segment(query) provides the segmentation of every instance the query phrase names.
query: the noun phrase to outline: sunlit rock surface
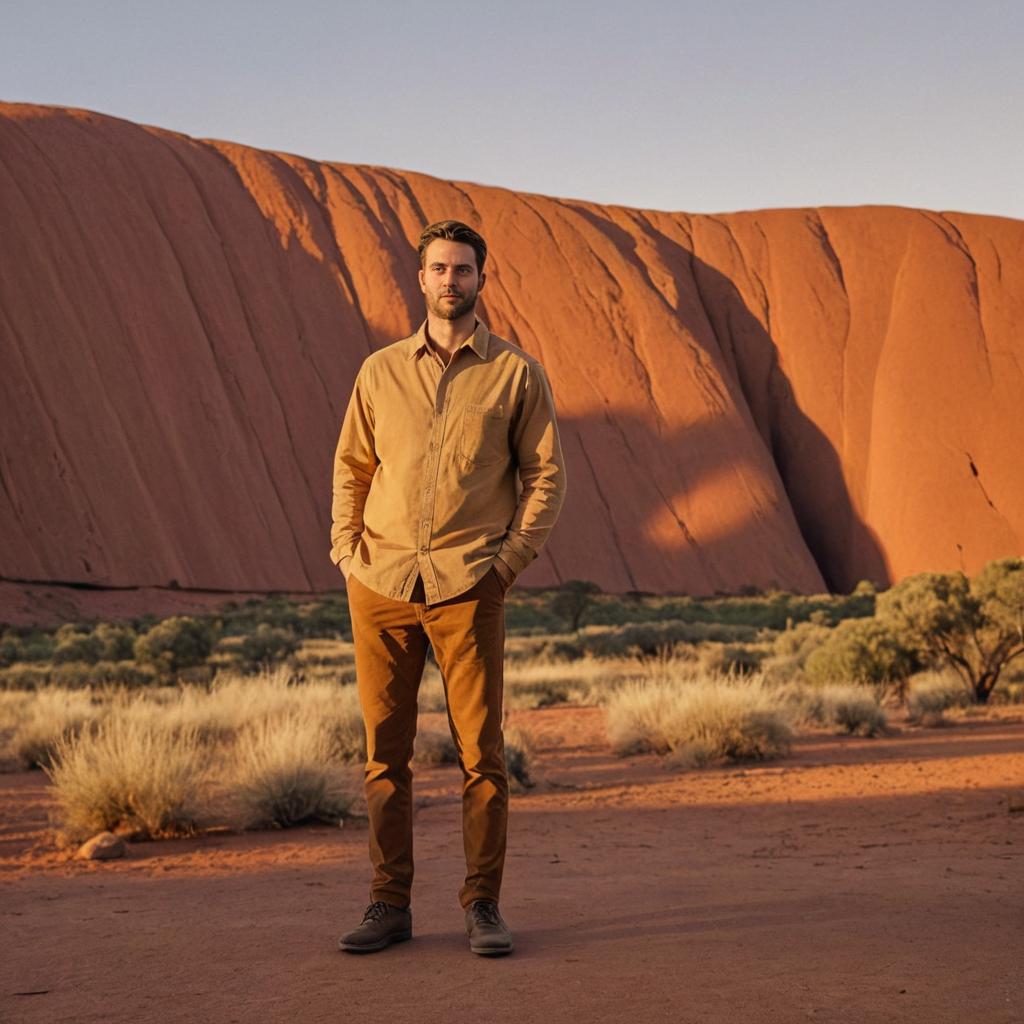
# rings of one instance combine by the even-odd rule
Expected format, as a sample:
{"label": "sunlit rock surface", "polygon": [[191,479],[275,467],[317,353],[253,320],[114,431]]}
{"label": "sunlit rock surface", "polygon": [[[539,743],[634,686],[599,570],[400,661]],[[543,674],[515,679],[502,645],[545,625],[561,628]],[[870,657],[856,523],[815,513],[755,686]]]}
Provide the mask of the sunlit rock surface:
{"label": "sunlit rock surface", "polygon": [[850,588],[862,577],[884,584],[920,570],[967,569],[1024,548],[1024,223],[1010,219],[889,207],[792,209],[713,215],[653,212],[524,194],[369,166],[334,164],[186,136],[84,111],[0,104],[0,518],[0,576],[4,581],[239,591],[320,591],[342,583],[328,556],[331,458],[354,375],[366,354],[409,333],[423,319],[414,243],[425,222],[453,216],[481,228],[492,250],[481,313],[492,329],[540,358],[549,371],[559,409],[569,488],[563,515],[545,551],[520,577],[525,586],[588,578],[607,590],[708,593],[774,586],[800,591]]}

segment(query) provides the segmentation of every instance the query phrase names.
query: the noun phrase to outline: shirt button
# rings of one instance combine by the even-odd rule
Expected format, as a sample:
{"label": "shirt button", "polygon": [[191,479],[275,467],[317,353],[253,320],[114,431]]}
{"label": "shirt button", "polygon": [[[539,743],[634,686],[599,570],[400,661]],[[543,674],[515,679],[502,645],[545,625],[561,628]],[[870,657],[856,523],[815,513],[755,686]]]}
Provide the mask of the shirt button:
{"label": "shirt button", "polygon": [[423,545],[420,547],[420,551],[425,553],[429,550],[429,546],[427,545]]}

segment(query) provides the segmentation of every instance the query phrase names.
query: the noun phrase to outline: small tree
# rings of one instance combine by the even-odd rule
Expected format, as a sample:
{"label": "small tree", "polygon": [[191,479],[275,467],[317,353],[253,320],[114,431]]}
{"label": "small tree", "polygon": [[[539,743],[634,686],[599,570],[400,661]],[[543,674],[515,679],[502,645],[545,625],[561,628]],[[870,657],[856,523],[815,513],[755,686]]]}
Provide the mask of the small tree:
{"label": "small tree", "polygon": [[297,638],[288,630],[261,623],[252,634],[246,635],[239,649],[240,658],[247,667],[261,667],[268,668],[284,660],[294,654],[299,648],[300,644]]}
{"label": "small tree", "polygon": [[160,671],[169,674],[175,674],[183,669],[205,663],[213,648],[214,643],[213,632],[208,624],[186,616],[173,616],[157,624],[134,642],[134,652],[137,661],[154,665]]}
{"label": "small tree", "polygon": [[552,611],[566,622],[573,632],[579,631],[586,613],[594,603],[592,596],[601,592],[601,588],[593,582],[582,580],[569,580],[562,584],[555,593],[550,606]]}
{"label": "small tree", "polygon": [[102,656],[103,647],[101,641],[91,633],[85,633],[76,631],[73,626],[68,624],[59,628],[56,634],[57,644],[52,657],[53,663],[82,662],[92,664],[96,663]]}
{"label": "small tree", "polygon": [[822,644],[807,655],[805,666],[806,673],[815,683],[850,682],[872,684],[896,683],[900,690],[907,677],[919,666],[914,650],[903,644],[891,628],[885,623],[873,618],[846,619],[836,626]]}
{"label": "small tree", "polygon": [[1004,668],[1024,652],[1024,558],[1006,558],[991,562],[971,581],[962,573],[926,573],[905,579],[878,598],[878,617],[890,625],[905,642],[914,646],[922,657],[930,661],[948,663],[966,683],[978,703],[986,703]]}
{"label": "small tree", "polygon": [[121,661],[133,659],[136,633],[128,627],[105,623],[99,623],[92,632],[102,646],[101,659],[108,661]]}

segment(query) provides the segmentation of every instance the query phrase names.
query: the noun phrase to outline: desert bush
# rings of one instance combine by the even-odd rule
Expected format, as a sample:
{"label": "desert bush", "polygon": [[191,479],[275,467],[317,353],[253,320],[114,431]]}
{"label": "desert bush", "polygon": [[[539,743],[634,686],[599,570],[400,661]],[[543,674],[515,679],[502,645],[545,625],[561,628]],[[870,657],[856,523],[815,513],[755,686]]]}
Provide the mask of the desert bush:
{"label": "desert bush", "polygon": [[152,665],[162,672],[168,674],[176,674],[187,668],[204,664],[212,651],[214,643],[213,630],[209,623],[185,616],[173,616],[156,624],[134,642],[135,660]]}
{"label": "desert bush", "polygon": [[446,711],[447,705],[443,681],[435,663],[427,662],[418,693],[417,701],[419,710],[423,711],[440,712]]}
{"label": "desert bush", "polygon": [[537,659],[564,660],[583,657],[608,658],[636,656],[656,657],[658,650],[684,643],[694,644],[710,641],[740,643],[754,642],[757,638],[757,631],[751,626],[679,621],[658,621],[654,622],[630,623],[618,626],[586,626],[577,635],[560,635],[531,638],[529,645],[520,645],[523,655]]}
{"label": "desert bush", "polygon": [[745,674],[759,671],[768,652],[753,645],[717,643],[703,643],[697,649],[697,666],[703,672],[713,674]]}
{"label": "desert bush", "polygon": [[962,679],[947,670],[943,672],[929,671],[919,673],[910,679],[907,697],[907,713],[909,721],[928,726],[936,726],[944,723],[946,710],[956,707],[966,707],[973,702],[973,695]]}
{"label": "desert bush", "polygon": [[51,778],[65,836],[77,840],[102,830],[121,828],[151,837],[194,832],[201,820],[208,773],[207,752],[194,733],[173,734],[154,722],[121,711],[101,719],[94,728],[56,741],[50,766],[45,769]]}
{"label": "desert bush", "polygon": [[[101,660],[89,668],[87,676],[87,686],[94,688],[116,686],[131,688],[147,687],[155,683],[158,678],[156,670],[151,665],[140,665],[132,660],[113,661]],[[59,670],[55,675],[55,680],[60,678]]]}
{"label": "desert bush", "polygon": [[323,699],[327,706],[322,712],[326,718],[334,755],[341,760],[363,763],[366,759],[366,736],[356,685],[352,684],[341,685],[333,684],[317,684],[328,692]]}
{"label": "desert bush", "polygon": [[503,729],[504,747],[507,772],[512,780],[525,788],[531,788],[535,785],[530,774],[535,748],[532,738],[527,731],[517,726],[507,726]]}
{"label": "desert bush", "polygon": [[100,710],[86,691],[57,688],[47,688],[38,691],[20,707],[12,732],[10,749],[25,768],[44,767],[51,764],[53,752],[60,742],[72,739],[98,718]]}
{"label": "desert bush", "polygon": [[0,670],[0,689],[7,691],[29,691],[38,689],[47,685],[51,682],[52,667],[48,664],[17,662],[9,667]]}
{"label": "desert bush", "polygon": [[54,663],[47,667],[46,680],[49,685],[65,689],[86,689],[91,685],[94,667],[92,663],[83,661],[67,661],[59,663]]}
{"label": "desert bush", "polygon": [[457,749],[450,732],[434,729],[419,729],[416,736],[414,756],[416,761],[425,764],[457,764],[459,759]]}
{"label": "desert bush", "polygon": [[1000,689],[997,693],[995,702],[1010,705],[1024,704],[1024,682],[1016,681],[1007,681]]}
{"label": "desert bush", "polygon": [[288,630],[262,623],[252,633],[245,636],[238,648],[238,655],[243,664],[249,667],[270,667],[289,658],[299,649],[300,643],[293,633]]}
{"label": "desert bush", "polygon": [[100,651],[98,660],[108,662],[124,662],[131,661],[134,657],[134,644],[137,637],[135,632],[130,628],[126,626],[107,623],[100,623],[93,629],[93,636],[99,645]]}
{"label": "desert bush", "polygon": [[862,685],[852,685],[832,684],[822,688],[822,697],[823,715],[825,722],[839,727],[851,734],[873,736],[883,731],[887,723],[887,715],[878,698],[877,694],[872,688]]}
{"label": "desert bush", "polygon": [[351,806],[355,792],[351,771],[338,762],[330,725],[310,708],[297,708],[284,714],[246,723],[227,756],[231,764],[224,770],[232,801],[242,827],[286,827],[313,820],[338,823]]}
{"label": "desert bush", "polygon": [[20,638],[19,645],[18,661],[25,662],[49,662],[52,658],[57,642],[55,636],[40,630],[34,630]]}
{"label": "desert bush", "polygon": [[777,698],[790,708],[795,722],[803,726],[825,726],[838,727],[848,732],[874,735],[885,728],[887,718],[879,700],[878,691],[866,685],[846,684],[812,685],[798,680],[776,687]]}
{"label": "desert bush", "polygon": [[911,672],[920,667],[913,650],[904,645],[887,625],[878,619],[848,619],[833,628],[826,640],[807,656],[804,669],[809,679],[817,683],[848,682],[874,684],[884,684],[895,681],[902,682]]}
{"label": "desert bush", "polygon": [[804,667],[809,656],[828,639],[832,631],[829,627],[813,621],[803,621],[780,632],[773,639],[771,655],[765,660],[764,667],[768,680],[780,684],[801,679],[804,675]]}
{"label": "desert bush", "polygon": [[506,706],[520,708],[539,708],[567,702],[585,700],[599,679],[610,666],[602,660],[587,656],[578,660],[558,659],[554,660],[538,659],[510,663],[504,669],[504,698]]}
{"label": "desert bush", "polygon": [[701,764],[717,758],[733,760],[764,759],[780,756],[788,751],[793,731],[787,707],[775,698],[760,675],[746,678],[694,676],[632,683],[621,688],[609,698],[607,729],[614,750],[622,754],[649,751],[674,754],[680,761]]}
{"label": "desert bush", "polygon": [[6,630],[0,638],[0,668],[5,668],[13,664],[21,659],[21,646],[19,636]]}
{"label": "desert bush", "polygon": [[558,618],[562,620],[567,628],[573,632],[578,632],[588,612],[594,604],[594,597],[602,592],[597,584],[584,580],[569,580],[560,585],[549,598],[549,609]]}
{"label": "desert bush", "polygon": [[977,702],[982,704],[987,701],[1002,675],[1015,660],[1024,656],[1024,559],[1012,557],[991,561],[971,580],[963,573],[923,573],[903,580],[880,597],[877,614],[902,640],[904,644],[915,649],[922,663],[947,665],[969,685]]}
{"label": "desert bush", "polygon": [[103,651],[103,644],[100,638],[91,633],[87,633],[76,631],[73,626],[65,625],[58,629],[56,635],[57,642],[51,660],[56,664],[75,662],[93,664],[101,658]]}

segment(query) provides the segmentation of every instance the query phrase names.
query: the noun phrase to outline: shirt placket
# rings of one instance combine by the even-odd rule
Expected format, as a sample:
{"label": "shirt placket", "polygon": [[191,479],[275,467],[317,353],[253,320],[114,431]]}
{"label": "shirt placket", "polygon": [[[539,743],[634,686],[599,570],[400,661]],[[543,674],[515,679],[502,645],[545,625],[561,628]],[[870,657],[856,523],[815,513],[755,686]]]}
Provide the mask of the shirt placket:
{"label": "shirt placket", "polygon": [[454,362],[455,354],[451,356],[447,365],[442,367],[437,356],[429,353],[431,370],[435,377],[435,391],[430,430],[424,467],[418,542],[419,547],[418,560],[427,603],[433,603],[439,600],[439,588],[431,557],[432,531],[441,448],[449,400],[445,375]]}

